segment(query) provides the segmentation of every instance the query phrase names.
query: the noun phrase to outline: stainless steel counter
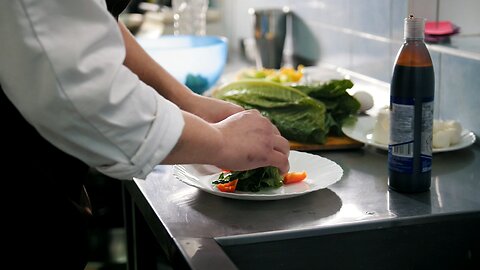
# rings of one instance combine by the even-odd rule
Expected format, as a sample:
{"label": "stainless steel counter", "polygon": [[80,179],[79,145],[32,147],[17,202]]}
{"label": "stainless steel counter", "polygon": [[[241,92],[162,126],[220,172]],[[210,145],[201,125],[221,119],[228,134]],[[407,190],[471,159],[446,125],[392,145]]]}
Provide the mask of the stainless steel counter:
{"label": "stainless steel counter", "polygon": [[[310,269],[322,266],[326,269],[480,269],[480,181],[480,145],[476,144],[468,148],[456,151],[434,154],[431,191],[418,194],[403,194],[387,190],[387,152],[368,146],[361,149],[314,152],[339,164],[345,170],[342,179],[328,188],[298,197],[274,201],[250,201],[230,199],[208,194],[174,179],[171,166],[159,166],[144,180],[124,181],[127,231],[130,245],[129,256],[130,269],[149,269],[147,261],[155,263],[155,250],[151,248],[152,238],[165,251],[175,268],[210,269]],[[370,111],[374,113],[389,101],[388,85],[346,72],[354,81],[357,90],[367,90],[374,95],[375,107]],[[234,56],[229,59],[226,74],[231,75],[248,64]],[[318,72],[314,69],[308,72]]]}
{"label": "stainless steel counter", "polygon": [[[174,179],[171,166],[160,166],[144,180],[137,180],[133,183],[126,183],[126,189],[151,228],[157,240],[169,245],[168,249],[180,252],[184,260],[182,264],[194,269],[219,269],[252,268],[248,261],[260,259],[253,256],[249,259],[237,256],[241,246],[252,250],[267,243],[276,262],[289,268],[289,256],[279,251],[274,252],[275,248],[289,250],[289,243],[302,247],[313,243],[294,241],[300,239],[315,239],[313,245],[319,245],[325,237],[353,235],[344,239],[352,242],[356,232],[385,232],[373,246],[377,248],[387,236],[397,235],[397,243],[410,236],[408,229],[398,232],[390,232],[389,228],[414,228],[418,225],[432,224],[421,228],[430,232],[437,230],[434,226],[456,221],[460,223],[447,226],[461,234],[443,243],[442,235],[451,233],[447,227],[437,231],[440,235],[432,233],[429,237],[438,241],[438,245],[457,243],[470,258],[465,259],[468,266],[478,266],[479,258],[480,235],[477,229],[480,221],[480,146],[476,144],[468,148],[456,151],[433,154],[432,184],[429,192],[417,194],[403,194],[387,190],[387,152],[369,146],[356,150],[315,152],[320,155],[336,162],[345,170],[341,180],[328,188],[299,197],[275,201],[247,201],[224,198],[208,194]],[[366,248],[364,240],[360,240],[341,247],[345,250]],[[418,240],[412,239],[404,248],[396,247],[396,253],[406,252]],[[446,261],[458,263],[456,257]],[[424,235],[424,231],[417,231],[417,235]],[[267,252],[264,259],[270,263]],[[427,237],[419,241],[428,241]],[[298,268],[303,268],[301,263]]]}

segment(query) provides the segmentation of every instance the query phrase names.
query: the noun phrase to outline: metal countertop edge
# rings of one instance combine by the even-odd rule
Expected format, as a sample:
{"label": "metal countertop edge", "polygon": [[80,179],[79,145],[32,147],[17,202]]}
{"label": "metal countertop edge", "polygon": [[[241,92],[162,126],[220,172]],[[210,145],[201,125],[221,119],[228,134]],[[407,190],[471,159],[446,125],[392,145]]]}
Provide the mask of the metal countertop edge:
{"label": "metal countertop edge", "polygon": [[174,241],[180,251],[191,269],[199,270],[206,269],[220,269],[225,270],[234,269],[238,269],[221,247],[213,238],[195,238],[174,238]]}
{"label": "metal countertop edge", "polygon": [[383,229],[396,227],[434,223],[445,221],[466,219],[473,218],[480,218],[480,211],[463,211],[465,212],[451,213],[445,213],[433,214],[411,217],[393,217],[387,220],[374,220],[362,221],[337,225],[329,225],[306,229],[280,231],[255,233],[230,236],[215,237],[214,239],[222,246],[229,246],[274,241],[311,237],[334,234]]}

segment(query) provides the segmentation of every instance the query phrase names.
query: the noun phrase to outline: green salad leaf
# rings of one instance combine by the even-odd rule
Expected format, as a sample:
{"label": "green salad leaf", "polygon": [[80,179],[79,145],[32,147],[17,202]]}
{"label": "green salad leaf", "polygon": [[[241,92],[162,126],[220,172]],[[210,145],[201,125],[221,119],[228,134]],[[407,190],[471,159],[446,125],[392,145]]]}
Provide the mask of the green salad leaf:
{"label": "green salad leaf", "polygon": [[345,79],[343,80],[331,80],[323,83],[289,86],[265,80],[241,80],[225,85],[213,93],[214,97],[235,103],[247,109],[256,109],[271,120],[285,138],[298,142],[323,144],[326,140],[327,135],[343,135],[341,128],[344,124],[355,120],[361,103],[346,91],[353,86],[352,81]]}
{"label": "green salad leaf", "polygon": [[257,192],[263,189],[270,188],[277,188],[283,185],[283,178],[278,168],[270,166],[262,167],[255,169],[243,171],[222,172],[217,180],[213,181],[212,184],[224,184],[238,179],[236,190],[241,191],[253,192]]}
{"label": "green salad leaf", "polygon": [[330,99],[341,96],[345,94],[347,89],[353,88],[353,81],[346,79],[339,80],[335,79],[323,83],[317,83],[305,85],[300,84],[293,87],[301,91],[314,98],[321,99],[325,98]]}
{"label": "green salad leaf", "polygon": [[326,105],[327,112],[331,117],[332,122],[330,126],[330,134],[338,135],[342,135],[341,127],[348,122],[350,122],[356,119],[356,115],[360,107],[359,101],[349,94],[347,90],[353,87],[353,81],[346,79],[341,80],[331,80],[326,82],[307,85],[296,85],[292,87],[298,89],[309,96],[322,102]]}
{"label": "green salad leaf", "polygon": [[323,102],[314,99],[299,90],[278,83],[266,81],[246,80],[231,83],[221,88],[212,94],[214,97],[235,103],[247,109],[257,109],[265,116],[271,120],[285,138],[301,142],[320,143],[324,143],[331,126],[333,123],[326,114],[326,108]]}

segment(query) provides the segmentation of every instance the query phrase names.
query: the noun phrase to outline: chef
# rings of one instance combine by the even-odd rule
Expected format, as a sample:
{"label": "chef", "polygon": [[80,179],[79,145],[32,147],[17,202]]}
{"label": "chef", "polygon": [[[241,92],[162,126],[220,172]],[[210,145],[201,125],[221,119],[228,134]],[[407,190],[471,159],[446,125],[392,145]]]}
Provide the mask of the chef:
{"label": "chef", "polygon": [[15,263],[27,269],[84,269],[87,257],[87,239],[88,217],[92,212],[83,183],[87,169],[91,167],[108,176],[119,179],[144,178],[157,164],[197,163],[210,164],[234,170],[243,170],[269,165],[278,167],[283,173],[288,171],[289,143],[268,120],[255,110],[245,110],[233,104],[195,94],[177,81],[145,53],[125,27],[115,19],[129,2],[112,1],[108,4],[103,0],[4,0],[0,12],[0,106],[3,127],[2,132],[2,181],[4,194],[11,193],[4,205],[3,227],[10,236],[2,240],[7,251],[6,258],[26,258]]}

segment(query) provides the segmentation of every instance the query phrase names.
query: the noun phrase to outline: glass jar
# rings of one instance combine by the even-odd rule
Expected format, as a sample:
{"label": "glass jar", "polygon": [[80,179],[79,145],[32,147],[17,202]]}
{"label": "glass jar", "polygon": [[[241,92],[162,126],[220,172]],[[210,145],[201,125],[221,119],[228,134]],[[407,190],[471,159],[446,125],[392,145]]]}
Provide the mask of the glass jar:
{"label": "glass jar", "polygon": [[174,35],[206,35],[206,20],[209,0],[172,0],[172,6],[174,14]]}

